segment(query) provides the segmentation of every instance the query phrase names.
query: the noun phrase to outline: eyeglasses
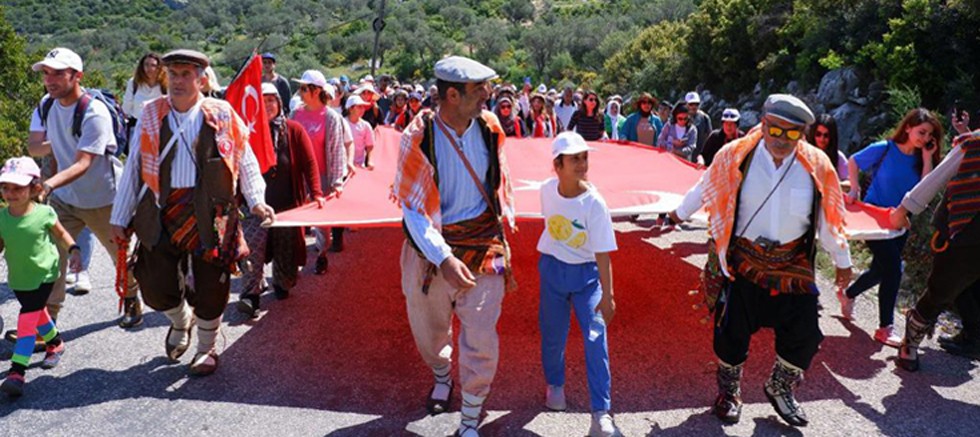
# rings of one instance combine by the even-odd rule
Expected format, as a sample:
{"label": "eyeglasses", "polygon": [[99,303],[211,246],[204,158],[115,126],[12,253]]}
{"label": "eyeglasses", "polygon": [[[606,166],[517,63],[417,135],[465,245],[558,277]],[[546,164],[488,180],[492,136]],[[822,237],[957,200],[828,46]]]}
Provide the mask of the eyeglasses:
{"label": "eyeglasses", "polygon": [[791,141],[795,141],[800,139],[802,135],[802,131],[799,129],[785,129],[775,126],[768,126],[768,134],[773,137],[784,137]]}

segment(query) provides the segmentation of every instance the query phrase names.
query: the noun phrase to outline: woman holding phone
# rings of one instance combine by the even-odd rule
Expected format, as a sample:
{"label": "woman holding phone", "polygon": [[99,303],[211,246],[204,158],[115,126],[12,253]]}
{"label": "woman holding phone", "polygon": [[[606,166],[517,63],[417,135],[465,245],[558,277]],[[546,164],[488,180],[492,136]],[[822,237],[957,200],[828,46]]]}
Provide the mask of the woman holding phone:
{"label": "woman holding phone", "polygon": [[[939,161],[939,150],[944,134],[942,126],[937,115],[924,108],[916,108],[907,113],[893,132],[890,138],[872,144],[851,156],[848,162],[848,177],[851,187],[846,199],[849,204],[861,198],[862,188],[858,182],[859,170],[867,173],[871,180],[864,198],[864,202],[881,207],[890,208],[898,206],[906,193],[928,174]],[[857,278],[846,291],[838,290],[838,297],[841,303],[843,317],[851,320],[854,300],[858,295],[875,285],[879,285],[879,326],[874,335],[876,341],[889,346],[898,347],[902,338],[893,332],[894,309],[902,275],[902,253],[908,233],[891,239],[867,241],[867,244],[873,255],[870,267]]]}

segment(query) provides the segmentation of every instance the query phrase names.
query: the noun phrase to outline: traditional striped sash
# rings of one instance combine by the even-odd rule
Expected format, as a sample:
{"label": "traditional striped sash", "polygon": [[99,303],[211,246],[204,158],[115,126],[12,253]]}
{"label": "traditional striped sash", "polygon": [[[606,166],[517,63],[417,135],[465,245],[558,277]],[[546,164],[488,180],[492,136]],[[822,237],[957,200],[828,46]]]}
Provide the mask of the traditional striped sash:
{"label": "traditional striped sash", "polygon": [[957,141],[965,153],[956,175],[951,179],[947,186],[948,224],[950,239],[954,238],[961,230],[974,219],[980,210],[980,130],[957,138]]}
{"label": "traditional striped sash", "polygon": [[161,211],[163,223],[171,237],[172,244],[180,250],[192,252],[198,249],[200,245],[200,239],[197,227],[197,221],[194,213],[193,200],[193,189],[188,188],[173,189],[168,196],[165,204]]}
{"label": "traditional striped sash", "polygon": [[767,249],[754,244],[745,238],[738,238],[735,242],[735,246],[732,255],[732,263],[737,274],[762,288],[769,290],[771,295],[775,296],[781,294],[817,294],[817,289],[814,279],[815,273],[802,238],[779,246]]}

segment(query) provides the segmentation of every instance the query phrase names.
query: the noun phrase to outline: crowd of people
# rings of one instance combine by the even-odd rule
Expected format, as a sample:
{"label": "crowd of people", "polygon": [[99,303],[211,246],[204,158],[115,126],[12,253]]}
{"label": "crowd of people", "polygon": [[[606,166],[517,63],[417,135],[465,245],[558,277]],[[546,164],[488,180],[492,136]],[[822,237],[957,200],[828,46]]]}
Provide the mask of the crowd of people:
{"label": "crowd of people", "polygon": [[[507,138],[552,138],[553,178],[540,188],[545,227],[539,241],[541,353],[547,409],[566,410],[564,352],[572,312],[582,329],[592,416],[591,435],[614,435],[607,328],[616,310],[610,254],[617,246],[610,213],[597,187],[588,182],[589,140],[629,141],[668,152],[708,169],[668,219],[681,223],[703,207],[709,214],[709,257],[702,279],[708,305],[713,311],[718,394],[712,411],[723,421],[734,424],[741,416],[741,379],[751,337],[762,326],[775,330],[777,358],[764,392],[778,414],[790,425],[805,426],[809,420],[794,394],[821,343],[814,255],[818,242],[836,266],[837,295],[844,318],[853,318],[854,298],[877,284],[880,322],[873,339],[898,349],[900,367],[918,370],[917,348],[942,310],[954,305],[963,319],[963,331],[939,342],[952,353],[980,360],[980,276],[970,263],[980,242],[980,130],[970,134],[968,114],[954,114],[955,145],[944,160],[939,154],[946,136],[937,114],[922,108],[911,110],[888,137],[847,158],[839,148],[836,121],[827,114],[816,116],[801,99],[780,93],[768,97],[759,126],[741,126],[737,108],[724,108],[716,130],[695,91],[673,105],[648,93],[602,98],[593,90],[564,86],[560,92],[526,78],[520,89],[500,81],[492,68],[456,55],[436,62],[432,86],[367,75],[356,83],[311,69],[290,80],[276,73],[276,55],[264,53],[262,94],[275,151],[274,164],[263,173],[247,141],[249,130],[222,95],[207,55],[190,49],[141,57],[117,107],[83,87],[83,59],[67,48],[55,48],[33,66],[47,89],[33,114],[29,143],[30,156],[9,159],[0,174],[0,187],[6,206],[0,210],[0,244],[8,263],[8,282],[21,306],[16,329],[6,334],[15,344],[11,367],[0,389],[11,395],[21,395],[32,352],[44,350],[43,369],[56,367],[66,347],[56,328],[71,275],[77,294],[92,286],[81,277],[97,239],[117,265],[117,286],[124,312],[118,326],[128,329],[142,324],[144,303],[169,318],[164,354],[175,363],[197,342],[188,373],[203,376],[216,372],[220,357],[215,345],[234,274],[242,274],[238,310],[257,318],[261,293],[269,288],[262,267],[272,263],[271,287],[277,299],[287,298],[307,260],[303,228],[267,228],[277,213],[340,194],[353,172],[371,170],[375,128],[384,124],[404,133],[392,194],[403,211],[406,238],[399,261],[412,336],[434,379],[425,407],[434,415],[449,410],[455,384],[451,375],[452,318],[460,318],[459,353],[462,417],[457,435],[476,436],[498,361],[497,321],[505,291],[515,288],[505,227],[513,226],[513,195],[504,153]],[[895,304],[902,274],[902,252],[908,233],[868,243],[874,260],[852,283],[852,261],[844,227],[844,205],[858,200],[891,209],[894,228],[909,228],[908,215],[920,213],[943,187],[948,187],[936,220],[935,261],[924,296],[908,314],[904,336],[893,328]],[[313,272],[326,273],[329,253],[344,251],[344,228],[314,229],[318,246]]]}

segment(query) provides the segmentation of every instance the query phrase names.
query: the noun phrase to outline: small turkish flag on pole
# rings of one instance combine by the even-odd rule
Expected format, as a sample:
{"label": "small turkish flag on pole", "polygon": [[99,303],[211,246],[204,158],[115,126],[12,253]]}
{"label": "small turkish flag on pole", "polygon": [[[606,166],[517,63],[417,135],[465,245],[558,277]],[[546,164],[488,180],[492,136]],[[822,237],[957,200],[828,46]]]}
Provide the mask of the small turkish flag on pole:
{"label": "small turkish flag on pole", "polygon": [[276,157],[271,136],[269,124],[261,91],[262,77],[262,63],[259,55],[253,53],[253,57],[226,89],[225,98],[233,107],[249,128],[249,143],[257,159],[260,169],[263,174],[276,164]]}

